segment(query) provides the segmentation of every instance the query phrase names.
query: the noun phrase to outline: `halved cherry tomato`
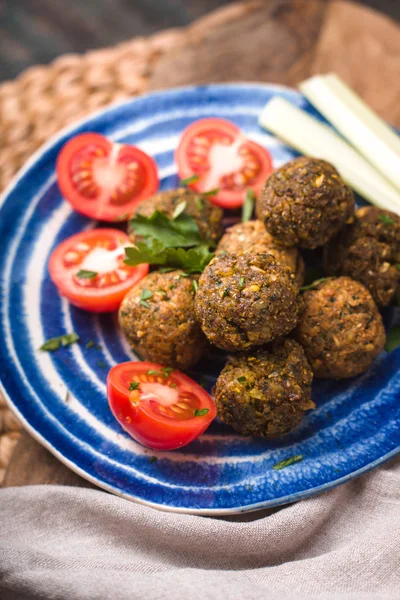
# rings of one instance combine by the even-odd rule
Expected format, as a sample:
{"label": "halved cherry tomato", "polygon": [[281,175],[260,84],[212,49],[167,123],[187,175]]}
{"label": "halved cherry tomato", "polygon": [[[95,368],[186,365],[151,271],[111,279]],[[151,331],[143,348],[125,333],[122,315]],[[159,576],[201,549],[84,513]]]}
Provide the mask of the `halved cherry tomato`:
{"label": "halved cherry tomato", "polygon": [[150,448],[157,449],[176,449],[191,442],[204,432],[216,415],[216,409],[213,399],[201,386],[181,372],[163,367],[158,364],[146,362],[126,362],[113,367],[108,374],[107,383],[108,401],[112,412],[119,423],[135,440]]}
{"label": "halved cherry tomato", "polygon": [[49,271],[51,278],[61,294],[67,298],[71,303],[85,310],[96,312],[106,312],[117,310],[128,290],[144,277],[148,272],[149,268],[147,264],[131,267],[124,264],[125,246],[132,244],[126,234],[116,229],[105,228],[87,231],[73,235],[58,245],[51,255],[49,262]]}
{"label": "halved cherry tomato", "polygon": [[122,145],[112,142],[100,134],[94,133],[86,133],[75,137],[66,143],[59,154],[57,161],[57,172],[58,182],[61,192],[77,211],[91,218],[107,221],[112,221],[124,214],[125,219],[121,216],[120,220],[126,220],[140,201],[152,195],[157,191],[159,184],[156,164],[152,158],[134,146]]}
{"label": "halved cherry tomato", "polygon": [[267,150],[258,144],[246,138],[237,126],[226,120],[218,118],[206,118],[195,122],[184,131],[175,155],[180,179],[186,179],[194,175],[198,175],[199,179],[189,186],[197,191],[205,192],[218,188],[218,193],[210,197],[210,201],[223,208],[236,208],[243,204],[247,188],[252,188],[257,194],[273,169],[271,155]]}

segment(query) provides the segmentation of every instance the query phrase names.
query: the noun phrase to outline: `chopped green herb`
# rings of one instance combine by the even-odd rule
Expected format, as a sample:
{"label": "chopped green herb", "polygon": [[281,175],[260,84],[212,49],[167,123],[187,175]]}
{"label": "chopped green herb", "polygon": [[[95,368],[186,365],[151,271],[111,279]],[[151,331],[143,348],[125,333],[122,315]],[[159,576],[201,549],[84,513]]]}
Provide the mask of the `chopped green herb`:
{"label": "chopped green herb", "polygon": [[113,220],[115,222],[119,222],[128,220],[129,216],[129,213],[125,213],[121,215],[117,215]]}
{"label": "chopped green herb", "polygon": [[198,209],[198,210],[202,211],[204,207],[204,204],[202,199],[198,197],[196,197],[195,200],[196,205]]}
{"label": "chopped green herb", "polygon": [[245,284],[245,278],[243,277],[242,276],[239,280],[239,289],[242,290],[244,288]]}
{"label": "chopped green herb", "polygon": [[157,457],[153,455],[153,457],[152,455],[149,459],[150,464],[152,464],[158,461],[158,457]]}
{"label": "chopped green herb", "polygon": [[174,271],[176,269],[173,267],[160,267],[159,272],[162,273],[166,273]]}
{"label": "chopped green herb", "polygon": [[149,302],[145,301],[153,296],[153,294],[150,290],[144,289],[143,289],[141,293],[140,300],[140,305],[144,306],[146,308],[150,308]]}
{"label": "chopped green herb", "polygon": [[97,364],[99,368],[105,368],[106,366],[106,365],[103,361],[99,360],[98,362],[97,360]]}
{"label": "chopped green herb", "polygon": [[193,280],[192,283],[192,287],[194,292],[196,293],[198,288],[198,284],[196,280]]}
{"label": "chopped green herb", "polygon": [[128,390],[130,391],[134,391],[139,389],[140,385],[140,382],[130,382]]}
{"label": "chopped green herb", "polygon": [[219,188],[215,188],[208,191],[204,192],[203,191],[203,195],[207,197],[211,196],[215,196],[219,192]]}
{"label": "chopped green herb", "polygon": [[386,338],[385,349],[388,353],[393,351],[400,346],[400,326],[396,326],[392,328],[391,328],[387,334]]}
{"label": "chopped green herb", "polygon": [[169,286],[169,290],[177,289],[175,288],[178,287],[174,284],[172,284]]}
{"label": "chopped green herb", "polygon": [[164,376],[165,377],[169,377],[169,376],[174,370],[174,368],[170,367],[164,367],[160,370],[163,372]]}
{"label": "chopped green herb", "polygon": [[243,383],[247,382],[247,378],[245,376],[241,376],[237,378],[237,380],[239,383]]}
{"label": "chopped green herb", "polygon": [[223,290],[222,298],[226,298],[224,297],[230,296],[230,292],[229,288],[225,288],[224,292]]}
{"label": "chopped green herb", "polygon": [[176,383],[173,382],[169,384],[171,386],[169,387],[177,388],[178,387]]}
{"label": "chopped green herb", "polygon": [[254,210],[255,198],[255,192],[251,188],[247,188],[246,193],[245,200],[242,209],[242,222],[246,222],[250,220],[252,216]]}
{"label": "chopped green herb", "polygon": [[147,375],[160,376],[164,376],[162,377],[168,378],[170,374],[174,371],[174,368],[168,367],[164,367],[159,371],[151,369],[150,368],[147,372]]}
{"label": "chopped green herb", "polygon": [[178,279],[190,277],[190,274],[188,273],[180,273],[178,277]]}
{"label": "chopped green herb", "polygon": [[302,286],[300,289],[300,291],[304,291],[315,288],[316,287],[320,284],[329,280],[333,278],[327,277],[325,277],[317,280],[316,280],[308,285]]}
{"label": "chopped green herb", "polygon": [[86,270],[80,269],[76,274],[76,276],[80,279],[91,279],[95,278],[98,274],[97,272],[93,271]]}
{"label": "chopped green herb", "polygon": [[187,203],[186,201],[182,201],[176,206],[172,216],[173,220],[177,219],[184,211],[186,209]]}
{"label": "chopped green herb", "polygon": [[379,220],[386,225],[390,225],[389,226],[394,224],[394,220],[389,216],[385,214],[382,214],[378,215]]}
{"label": "chopped green herb", "polygon": [[180,186],[186,187],[186,186],[196,182],[199,180],[199,175],[197,174],[193,174],[193,175],[180,181]]}
{"label": "chopped green herb", "polygon": [[201,244],[191,249],[166,247],[160,240],[151,239],[144,242],[138,242],[136,247],[129,247],[125,248],[126,257],[124,263],[130,266],[136,266],[143,263],[168,266],[168,270],[181,269],[189,273],[201,273],[214,256],[214,253],[210,252],[209,248],[207,244]]}
{"label": "chopped green herb", "polygon": [[51,338],[44,343],[38,350],[45,351],[50,351],[50,352],[58,350],[61,347],[65,347],[79,341],[79,335],[74,332],[62,335],[58,337]]}
{"label": "chopped green herb", "polygon": [[167,297],[167,292],[166,292],[163,290],[157,290],[157,294],[158,292],[161,296],[166,297]]}
{"label": "chopped green herb", "polygon": [[194,411],[194,415],[195,417],[199,416],[203,416],[206,415],[209,411],[208,407],[203,409],[195,409]]}
{"label": "chopped green herb", "polygon": [[95,346],[95,342],[93,340],[89,340],[85,345],[85,348],[88,349],[93,348]]}
{"label": "chopped green herb", "polygon": [[295,455],[291,457],[290,457],[279,462],[275,464],[272,468],[276,470],[279,470],[287,467],[303,460],[303,455]]}

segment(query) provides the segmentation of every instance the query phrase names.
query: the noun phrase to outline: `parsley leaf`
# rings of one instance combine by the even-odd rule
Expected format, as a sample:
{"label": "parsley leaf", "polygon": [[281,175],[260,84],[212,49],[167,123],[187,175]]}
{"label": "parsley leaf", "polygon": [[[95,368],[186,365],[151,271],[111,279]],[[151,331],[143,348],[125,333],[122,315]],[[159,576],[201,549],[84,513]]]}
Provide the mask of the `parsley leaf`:
{"label": "parsley leaf", "polygon": [[245,279],[244,277],[240,277],[239,282],[239,290],[242,290],[245,286]]}
{"label": "parsley leaf", "polygon": [[98,272],[81,269],[76,274],[76,276],[80,279],[92,279],[94,278],[99,274],[97,273]]}
{"label": "parsley leaf", "polygon": [[248,188],[246,192],[245,200],[242,209],[242,222],[246,222],[250,220],[252,216],[254,210],[255,198],[255,193],[253,189],[249,188]]}
{"label": "parsley leaf", "polygon": [[307,285],[300,287],[300,291],[304,291],[315,288],[316,287],[321,283],[325,282],[333,278],[329,277],[323,277],[325,278],[318,279]]}
{"label": "parsley leaf", "polygon": [[287,467],[303,460],[303,455],[295,455],[291,457],[290,457],[279,462],[275,464],[272,468],[275,470],[279,470]]}
{"label": "parsley leaf", "polygon": [[220,188],[216,188],[209,190],[210,191],[203,192],[203,196],[209,197],[210,196],[214,196],[219,193]]}
{"label": "parsley leaf", "polygon": [[192,286],[194,293],[196,293],[198,288],[198,282],[195,280],[192,281]]}
{"label": "parsley leaf", "polygon": [[167,248],[160,240],[151,239],[144,242],[138,242],[136,247],[129,247],[125,248],[126,257],[124,263],[130,266],[136,266],[143,263],[161,265],[165,265],[177,269],[181,269],[189,273],[201,273],[214,255],[205,243],[189,249],[181,248]]}
{"label": "parsley leaf", "polygon": [[241,376],[237,378],[237,380],[239,383],[243,383],[247,382],[247,378],[245,376]]}
{"label": "parsley leaf", "polygon": [[196,182],[200,179],[198,178],[200,178],[198,174],[193,174],[193,175],[180,181],[180,186],[186,187],[186,186]]}
{"label": "parsley leaf", "polygon": [[165,367],[160,370],[161,371],[150,369],[148,370],[146,374],[149,375],[158,376],[162,376],[166,378],[168,378],[170,374],[174,371],[174,368],[170,367]]}
{"label": "parsley leaf", "polygon": [[172,218],[174,220],[176,220],[184,211],[186,209],[187,203],[186,201],[183,201],[178,204],[177,205],[173,213]]}
{"label": "parsley leaf", "polygon": [[389,216],[385,214],[381,214],[377,216],[379,220],[386,225],[392,225],[394,224],[394,220]]}
{"label": "parsley leaf", "polygon": [[51,338],[44,343],[38,350],[52,352],[57,350],[61,347],[65,347],[79,341],[79,335],[74,332],[62,335],[58,337]]}
{"label": "parsley leaf", "polygon": [[202,242],[197,225],[193,219],[188,215],[180,212],[175,218],[171,219],[167,215],[157,210],[149,217],[138,214],[130,220],[130,224],[136,236],[140,236],[153,238],[161,243],[167,248],[183,248],[196,246]]}
{"label": "parsley leaf", "polygon": [[140,382],[130,382],[128,390],[130,391],[134,391],[139,389],[140,385]]}
{"label": "parsley leaf", "polygon": [[153,294],[150,290],[144,289],[143,289],[141,293],[140,300],[140,304],[145,307],[148,308],[150,308],[149,302],[145,301],[153,296]]}
{"label": "parsley leaf", "polygon": [[388,353],[393,351],[400,346],[400,326],[396,326],[389,330],[386,337],[385,349]]}
{"label": "parsley leaf", "polygon": [[195,417],[202,416],[206,415],[209,411],[208,407],[203,409],[195,409],[194,411],[194,415]]}

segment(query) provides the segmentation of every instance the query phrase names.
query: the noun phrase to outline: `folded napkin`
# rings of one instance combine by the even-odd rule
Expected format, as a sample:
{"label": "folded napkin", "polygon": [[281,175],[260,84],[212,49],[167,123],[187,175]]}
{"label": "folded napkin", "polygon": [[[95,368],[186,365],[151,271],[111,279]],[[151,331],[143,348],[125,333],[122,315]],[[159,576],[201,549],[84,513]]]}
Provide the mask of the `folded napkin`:
{"label": "folded napkin", "polygon": [[235,517],[217,519],[161,512],[96,490],[58,486],[35,486],[0,490],[0,599],[5,600],[108,600],[180,600],[250,600],[339,599],[398,600],[400,596],[400,460],[394,460],[377,470],[324,494],[284,507],[277,512],[266,511]]}

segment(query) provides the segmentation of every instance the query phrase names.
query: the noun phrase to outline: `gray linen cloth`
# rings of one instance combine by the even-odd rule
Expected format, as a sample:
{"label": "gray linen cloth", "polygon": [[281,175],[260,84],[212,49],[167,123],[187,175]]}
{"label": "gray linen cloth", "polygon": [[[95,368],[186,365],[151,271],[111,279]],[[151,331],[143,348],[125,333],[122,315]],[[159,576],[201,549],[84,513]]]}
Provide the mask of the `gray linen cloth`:
{"label": "gray linen cloth", "polygon": [[161,512],[96,490],[57,486],[37,486],[0,490],[0,599],[5,600],[35,599],[68,600],[138,599],[149,600],[236,600],[353,599],[400,600],[400,463],[397,459],[369,474],[324,494],[285,507],[273,514],[259,513],[226,519],[218,519]]}

